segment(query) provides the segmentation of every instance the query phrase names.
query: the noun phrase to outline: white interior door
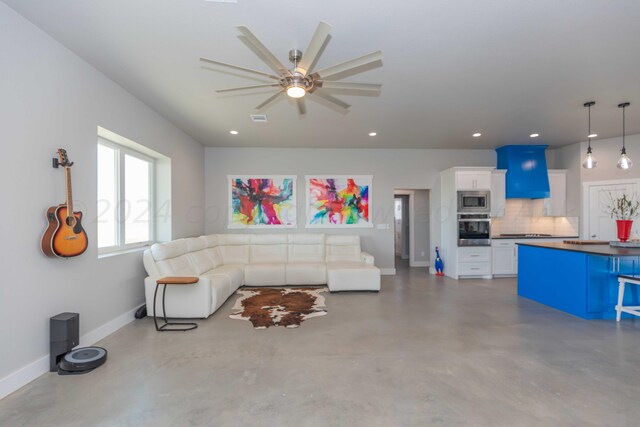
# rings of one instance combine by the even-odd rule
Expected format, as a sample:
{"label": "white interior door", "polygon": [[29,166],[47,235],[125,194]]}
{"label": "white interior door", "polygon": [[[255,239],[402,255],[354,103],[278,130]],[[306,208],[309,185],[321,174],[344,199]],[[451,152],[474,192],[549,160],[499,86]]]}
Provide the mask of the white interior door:
{"label": "white interior door", "polygon": [[[588,199],[588,239],[610,241],[617,240],[617,232],[615,218],[611,218],[610,213],[608,208],[611,204],[612,200],[625,194],[634,196],[638,194],[638,183],[628,183],[595,185],[589,186]],[[632,229],[632,237],[637,229],[635,222]]]}

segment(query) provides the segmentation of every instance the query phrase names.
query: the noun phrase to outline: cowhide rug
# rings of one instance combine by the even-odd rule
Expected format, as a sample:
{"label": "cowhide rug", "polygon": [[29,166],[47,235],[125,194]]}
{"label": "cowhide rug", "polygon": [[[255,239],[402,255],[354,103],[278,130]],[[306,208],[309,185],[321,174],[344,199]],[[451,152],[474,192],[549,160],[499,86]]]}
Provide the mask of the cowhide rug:
{"label": "cowhide rug", "polygon": [[257,288],[243,289],[236,291],[240,296],[233,307],[234,313],[230,315],[230,318],[250,321],[256,329],[265,329],[271,326],[283,326],[289,328],[298,328],[303,321],[313,317],[322,316],[327,314],[326,310],[322,309],[325,305],[325,300],[321,293],[327,291],[327,287],[306,287],[304,288]]}

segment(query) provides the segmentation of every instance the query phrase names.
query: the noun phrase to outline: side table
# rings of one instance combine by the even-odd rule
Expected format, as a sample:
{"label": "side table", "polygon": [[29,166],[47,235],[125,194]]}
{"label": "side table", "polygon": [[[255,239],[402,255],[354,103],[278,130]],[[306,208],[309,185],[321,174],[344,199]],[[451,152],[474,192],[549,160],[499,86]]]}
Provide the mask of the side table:
{"label": "side table", "polygon": [[[156,329],[156,330],[161,332],[168,331],[186,331],[194,329],[198,327],[197,323],[189,322],[168,322],[165,304],[166,289],[168,285],[189,285],[197,283],[200,279],[197,277],[181,276],[183,277],[165,277],[161,278],[156,281],[156,287],[154,295],[153,308],[152,312]],[[163,285],[162,300],[163,316],[164,324],[159,326],[156,317],[156,301],[159,285]],[[179,325],[182,327],[173,328],[174,325]]]}

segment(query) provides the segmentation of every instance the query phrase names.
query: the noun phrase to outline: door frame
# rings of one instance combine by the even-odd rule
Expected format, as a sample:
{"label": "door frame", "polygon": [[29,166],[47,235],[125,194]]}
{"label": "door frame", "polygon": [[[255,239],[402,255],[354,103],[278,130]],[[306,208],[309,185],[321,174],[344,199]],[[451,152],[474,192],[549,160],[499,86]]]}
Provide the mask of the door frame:
{"label": "door frame", "polygon": [[613,185],[636,184],[640,190],[640,178],[629,178],[627,179],[621,179],[598,181],[590,181],[582,183],[582,224],[580,235],[580,239],[589,239],[590,213],[589,214],[590,198],[590,191],[591,187],[607,185]]}
{"label": "door frame", "polygon": [[[394,196],[401,195],[409,195],[409,207],[408,205],[409,213],[409,263],[411,267],[416,266],[414,244],[414,221],[415,221],[413,213],[414,211],[414,202],[415,192],[412,190],[394,190]],[[395,236],[394,238],[394,245],[395,243]]]}

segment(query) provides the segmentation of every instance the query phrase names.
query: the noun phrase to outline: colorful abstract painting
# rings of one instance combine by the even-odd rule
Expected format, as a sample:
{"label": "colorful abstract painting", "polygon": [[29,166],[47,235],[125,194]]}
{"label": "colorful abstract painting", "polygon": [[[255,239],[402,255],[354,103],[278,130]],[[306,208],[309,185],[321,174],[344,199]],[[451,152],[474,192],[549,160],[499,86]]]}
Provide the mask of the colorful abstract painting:
{"label": "colorful abstract painting", "polygon": [[307,216],[306,227],[373,227],[370,215],[372,207],[372,176],[306,176],[306,199]]}
{"label": "colorful abstract painting", "polygon": [[289,227],[296,227],[296,191],[295,176],[229,176],[229,215],[228,228],[255,228],[262,227],[266,228]]}

